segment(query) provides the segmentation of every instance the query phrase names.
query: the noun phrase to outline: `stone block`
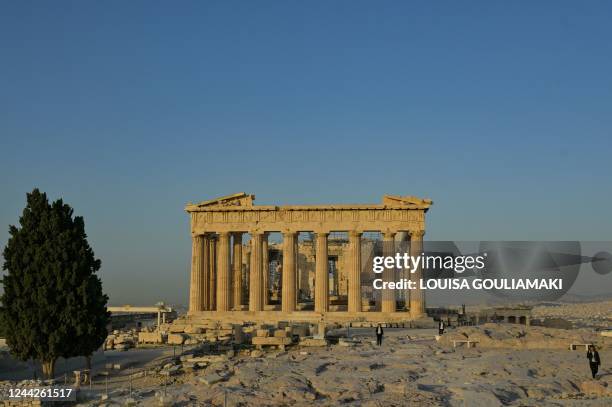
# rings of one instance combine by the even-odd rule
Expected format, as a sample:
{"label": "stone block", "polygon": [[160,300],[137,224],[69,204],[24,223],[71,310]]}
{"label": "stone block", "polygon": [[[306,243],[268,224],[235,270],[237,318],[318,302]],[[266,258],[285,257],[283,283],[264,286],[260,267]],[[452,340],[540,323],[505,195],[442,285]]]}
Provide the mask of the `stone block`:
{"label": "stone block", "polygon": [[287,332],[283,329],[284,330],[278,329],[274,332],[274,337],[283,337],[281,338],[287,337],[289,336]]}
{"label": "stone block", "polygon": [[291,338],[285,337],[256,337],[252,339],[252,345],[266,346],[264,345],[271,346],[275,346],[288,345],[292,343]]}
{"label": "stone block", "polygon": [[267,337],[271,334],[270,333],[269,329],[258,329],[256,332],[256,336],[259,337]]}
{"label": "stone block", "polygon": [[145,332],[140,332],[138,335],[138,343],[149,343],[158,344],[163,343],[163,338],[161,332],[151,332],[153,333]]}
{"label": "stone block", "polygon": [[173,345],[181,345],[184,343],[186,338],[184,334],[178,333],[172,333],[168,335],[167,339],[167,343]]}
{"label": "stone block", "polygon": [[225,378],[222,376],[216,373],[212,373],[205,376],[199,378],[199,382],[204,384],[207,385],[212,385],[219,382],[223,381]]}
{"label": "stone block", "polygon": [[182,325],[170,325],[169,329],[167,330],[171,333],[182,333],[185,331],[185,327]]}
{"label": "stone block", "polygon": [[300,340],[300,344],[301,346],[312,347],[318,347],[327,346],[328,343],[326,339],[322,338],[304,338]]}
{"label": "stone block", "polygon": [[338,343],[341,346],[347,347],[351,347],[356,346],[359,342],[359,341],[351,339],[345,338],[339,338]]}
{"label": "stone block", "polygon": [[114,339],[114,343],[117,344],[133,344],[134,342],[133,338],[131,336],[125,335],[120,335]]}
{"label": "stone block", "polygon": [[193,363],[214,363],[223,362],[227,361],[227,356],[225,355],[208,355],[206,356],[194,357],[186,359],[186,362]]}
{"label": "stone block", "polygon": [[204,332],[203,328],[191,326],[187,326],[184,331],[185,333],[194,334],[200,334]]}

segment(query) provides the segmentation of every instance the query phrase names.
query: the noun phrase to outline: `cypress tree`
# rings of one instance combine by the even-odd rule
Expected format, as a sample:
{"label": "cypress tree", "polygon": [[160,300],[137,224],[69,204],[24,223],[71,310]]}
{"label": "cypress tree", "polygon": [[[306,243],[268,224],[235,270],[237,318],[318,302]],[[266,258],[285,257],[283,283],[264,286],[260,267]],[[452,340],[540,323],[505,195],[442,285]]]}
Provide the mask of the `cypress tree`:
{"label": "cypress tree", "polygon": [[53,378],[55,362],[58,357],[90,356],[105,340],[109,314],[106,309],[108,297],[103,293],[101,281],[95,273],[100,269],[101,265],[88,243],[82,216],[73,216],[73,209],[60,199],[50,204],[45,193],[35,189],[27,197],[27,204],[19,220],[19,226],[9,226],[10,238],[3,252],[4,260],[3,269],[7,272],[2,280],[4,292],[0,298],[0,324],[6,335],[7,344],[15,357],[21,360],[35,359],[42,363],[44,376]]}

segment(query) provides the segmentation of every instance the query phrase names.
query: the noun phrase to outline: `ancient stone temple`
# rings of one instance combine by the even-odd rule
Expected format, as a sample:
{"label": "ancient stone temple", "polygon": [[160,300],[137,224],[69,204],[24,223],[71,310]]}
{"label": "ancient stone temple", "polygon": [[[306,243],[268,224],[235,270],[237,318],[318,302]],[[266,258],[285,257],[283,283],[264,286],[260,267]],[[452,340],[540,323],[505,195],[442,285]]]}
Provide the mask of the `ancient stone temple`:
{"label": "ancient stone temple", "polygon": [[[189,308],[189,317],[193,319],[235,321],[327,321],[334,322],[373,321],[390,322],[419,320],[426,317],[424,292],[416,288],[398,296],[397,290],[387,290],[374,297],[370,283],[373,273],[363,249],[370,254],[375,246],[371,239],[363,238],[364,234],[378,232],[382,237],[381,254],[393,255],[398,242],[405,242],[412,255],[420,255],[425,231],[425,214],[432,204],[431,200],[407,196],[384,196],[381,204],[303,205],[254,205],[254,195],[240,193],[185,206],[191,217],[192,257]],[[397,276],[391,270],[382,274],[383,280],[392,281]],[[416,281],[422,277],[422,269],[405,276]],[[282,241],[272,242],[268,240],[271,234],[282,236]],[[344,234],[345,239],[330,238],[330,235]],[[299,239],[305,233],[307,239]]]}

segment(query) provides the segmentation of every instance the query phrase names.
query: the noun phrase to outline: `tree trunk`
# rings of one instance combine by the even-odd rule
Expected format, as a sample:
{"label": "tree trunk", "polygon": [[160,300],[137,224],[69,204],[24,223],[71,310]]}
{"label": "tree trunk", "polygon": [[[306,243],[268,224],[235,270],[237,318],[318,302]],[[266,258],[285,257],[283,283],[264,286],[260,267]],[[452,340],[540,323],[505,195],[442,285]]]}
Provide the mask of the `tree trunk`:
{"label": "tree trunk", "polygon": [[43,375],[44,375],[46,379],[53,379],[54,377],[54,371],[56,359],[52,359],[51,360],[43,361],[42,363]]}

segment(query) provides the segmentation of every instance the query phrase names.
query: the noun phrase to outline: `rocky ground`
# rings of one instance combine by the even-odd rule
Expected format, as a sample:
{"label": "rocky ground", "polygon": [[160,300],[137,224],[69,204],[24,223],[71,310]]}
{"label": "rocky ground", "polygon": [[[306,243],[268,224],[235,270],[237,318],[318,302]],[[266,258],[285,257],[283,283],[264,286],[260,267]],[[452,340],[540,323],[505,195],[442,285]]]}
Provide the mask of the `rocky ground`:
{"label": "rocky ground", "polygon": [[[612,359],[612,350],[607,348],[600,351],[604,367],[597,380],[591,380],[584,350],[570,351],[566,349],[460,348],[455,349],[444,340],[436,341],[432,330],[387,329],[383,346],[379,347],[372,343],[372,332],[360,329],[351,331],[352,340],[324,347],[291,347],[285,352],[274,350],[265,351],[253,350],[231,351],[218,355],[210,355],[214,350],[198,357],[197,352],[189,349],[181,359],[169,357],[153,361],[142,370],[129,370],[109,379],[108,399],[102,400],[106,391],[103,379],[97,378],[91,390],[85,387],[81,393],[81,405],[123,405],[130,402],[139,405],[249,405],[271,406],[288,405],[347,405],[492,406],[500,405],[521,406],[609,406],[612,402],[612,377],[607,362]],[[497,325],[500,332],[507,330],[508,325]],[[450,330],[447,335],[458,335],[459,331]]]}
{"label": "rocky ground", "polygon": [[[331,344],[320,347],[308,347],[297,344],[288,346],[286,351],[272,348],[256,349],[248,344],[231,346],[227,340],[193,346],[146,345],[126,351],[107,351],[106,376],[97,375],[91,387],[84,385],[79,394],[80,404],[85,406],[152,405],[281,406],[285,405],[424,406],[612,406],[612,338],[602,335],[600,326],[567,330],[536,326],[528,327],[511,324],[486,324],[450,329],[439,339],[434,330],[387,328],[382,348],[375,345],[373,328],[329,331]],[[534,310],[539,318],[564,318],[576,321],[599,314],[609,319],[611,303],[596,304],[586,311],[583,305],[540,305]],[[591,379],[585,349],[568,350],[569,343],[596,343],[600,349],[602,367],[596,380]],[[453,347],[453,339],[478,341],[475,348]],[[15,385],[4,381],[3,386]]]}
{"label": "rocky ground", "polygon": [[561,329],[532,326],[528,327],[517,324],[504,324],[488,323],[477,326],[466,326],[451,330],[438,341],[443,345],[453,346],[453,341],[464,340],[476,341],[479,348],[541,349],[550,350],[555,349],[566,350],[572,344],[578,345],[591,344],[603,349],[612,348],[612,337],[602,336],[600,332],[585,328],[577,329]]}

